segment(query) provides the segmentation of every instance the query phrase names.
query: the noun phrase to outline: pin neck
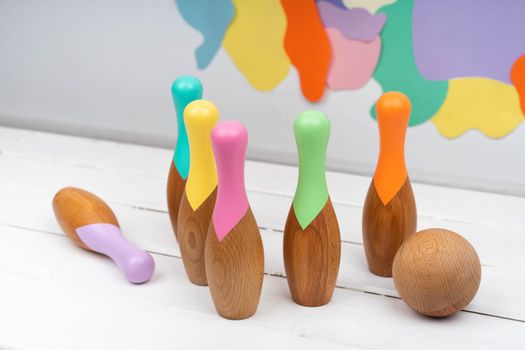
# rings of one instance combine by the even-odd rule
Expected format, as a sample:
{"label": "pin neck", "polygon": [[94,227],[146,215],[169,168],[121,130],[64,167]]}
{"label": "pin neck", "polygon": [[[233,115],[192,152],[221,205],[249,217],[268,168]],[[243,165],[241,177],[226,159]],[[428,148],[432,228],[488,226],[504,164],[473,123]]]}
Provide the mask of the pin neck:
{"label": "pin neck", "polygon": [[293,207],[295,215],[301,227],[304,229],[310,224],[325,206],[328,199],[328,191],[326,183],[325,170],[326,153],[330,131],[330,123],[327,117],[320,112],[314,111],[306,111],[299,114],[294,123],[294,132],[297,145],[299,160],[299,175],[297,187],[293,202]]}
{"label": "pin neck", "polygon": [[177,120],[177,128],[178,132],[176,145],[174,153],[174,162],[175,166],[179,173],[182,179],[186,179],[188,175],[190,159],[188,137],[184,120],[183,115],[184,109],[189,102],[185,101],[179,104],[175,104],[176,108]]}
{"label": "pin neck", "polygon": [[[191,162],[186,185],[186,189],[188,200],[194,211],[198,209],[200,206],[209,196],[217,186],[217,174],[215,161],[212,148],[210,140],[201,142],[193,147],[190,142],[190,152]],[[193,148],[198,147],[198,151]]]}
{"label": "pin neck", "polygon": [[407,171],[405,161],[404,149],[406,130],[407,126],[405,124],[386,120],[386,121],[379,122],[380,148],[377,166],[374,175],[374,183],[379,196],[385,205],[394,197],[401,188],[407,178]]}
{"label": "pin neck", "polygon": [[246,151],[248,139],[247,131],[243,125],[237,122],[229,121],[219,123],[212,132],[211,139],[217,165],[218,175],[218,188],[217,197],[212,217],[212,220],[218,240],[221,241],[238,223],[244,216],[248,210],[249,205],[245,187],[244,170]]}
{"label": "pin neck", "polygon": [[112,224],[102,223],[96,223],[83,226],[76,229],[76,232],[83,243],[93,251],[103,254],[111,258],[119,267],[124,273],[129,281],[135,283],[142,283],[148,280],[153,272],[154,266],[154,261],[148,253],[140,249],[125,239],[119,227]]}
{"label": "pin neck", "polygon": [[300,160],[299,171],[299,175],[297,189],[295,197],[296,201],[299,201],[303,198],[318,196],[320,197],[324,197],[328,195],[324,163],[324,160],[316,162],[306,157],[306,159]]}
{"label": "pin neck", "polygon": [[299,174],[296,192],[294,197],[293,204],[294,210],[299,223],[304,230],[310,223],[324,207],[328,199],[328,193],[325,170],[325,152],[308,152],[308,150],[299,148]]}
{"label": "pin neck", "polygon": [[202,95],[202,86],[199,80],[192,76],[179,76],[173,83],[171,87],[171,95],[175,108],[177,119],[177,125],[178,135],[176,145],[174,152],[174,160],[175,167],[178,171],[182,179],[186,179],[189,171],[190,157],[187,131],[184,119],[184,111],[188,104],[197,99],[201,99]]}
{"label": "pin neck", "polygon": [[190,166],[185,189],[185,193],[191,208],[195,211],[209,198],[217,186],[217,171],[211,143],[211,132],[218,120],[218,111],[216,107],[212,102],[205,100],[194,100],[184,109],[184,118],[187,130],[188,136],[190,156]]}
{"label": "pin neck", "polygon": [[212,218],[215,230],[219,241],[223,239],[245,215],[249,207],[248,197],[246,193],[244,175],[244,155],[236,155],[232,154],[224,159],[217,156],[218,178],[217,197]]}

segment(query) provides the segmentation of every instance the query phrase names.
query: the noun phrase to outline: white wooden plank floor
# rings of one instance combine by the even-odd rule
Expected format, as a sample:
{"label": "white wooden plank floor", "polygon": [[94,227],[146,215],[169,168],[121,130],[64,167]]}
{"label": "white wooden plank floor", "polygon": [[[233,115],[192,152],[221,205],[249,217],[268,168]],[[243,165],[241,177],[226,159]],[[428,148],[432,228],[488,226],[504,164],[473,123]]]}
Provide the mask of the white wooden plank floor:
{"label": "white wooden plank floor", "polygon": [[[172,154],[170,150],[0,127],[0,349],[132,349],[283,348],[444,349],[525,349],[525,198],[417,184],[413,184],[418,208],[418,228],[443,227],[459,232],[474,245],[482,261],[482,283],[477,296],[465,310],[448,319],[438,320],[420,316],[410,310],[398,297],[391,279],[375,277],[367,271],[361,239],[361,209],[371,178],[338,173],[328,173],[328,183],[342,231],[342,259],[337,288],[331,304],[318,308],[307,308],[294,304],[289,296],[282,260],[282,231],[296,182],[297,168],[257,162],[247,162],[246,179],[252,208],[261,227],[266,257],[266,274],[259,308],[255,317],[242,321],[226,321],[216,314],[207,288],[192,285],[186,279],[176,242],[171,231],[165,203],[165,182]],[[51,206],[52,197],[59,188],[71,185],[84,188],[104,198],[113,208],[127,237],[153,254],[157,266],[153,280],[143,285],[130,285],[109,259],[83,251],[67,240],[55,221]]]}

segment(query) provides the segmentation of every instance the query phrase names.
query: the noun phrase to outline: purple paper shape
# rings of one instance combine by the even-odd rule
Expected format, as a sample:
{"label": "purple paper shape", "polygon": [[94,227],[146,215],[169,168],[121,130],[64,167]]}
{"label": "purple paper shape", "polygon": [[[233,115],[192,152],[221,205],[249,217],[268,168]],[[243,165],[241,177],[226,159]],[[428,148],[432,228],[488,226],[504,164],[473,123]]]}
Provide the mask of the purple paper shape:
{"label": "purple paper shape", "polygon": [[422,76],[429,80],[447,80],[460,77],[483,77],[497,80],[510,84],[510,71],[513,64],[525,51],[525,0],[519,0],[460,0],[418,0],[414,2],[413,15],[413,45],[416,64]]}
{"label": "purple paper shape", "polygon": [[94,251],[105,255],[111,258],[119,267],[124,273],[127,279],[133,283],[143,283],[149,280],[153,273],[155,266],[154,260],[149,253],[135,246],[125,239],[119,227],[111,224],[103,223],[96,223],[80,227],[75,230],[82,242],[89,248]]}
{"label": "purple paper shape", "polygon": [[325,28],[336,28],[348,39],[370,42],[374,40],[380,33],[386,21],[386,14],[382,13],[375,15],[370,14],[367,10],[360,8],[341,9],[330,2],[321,1],[317,3],[320,16]]}
{"label": "purple paper shape", "polygon": [[342,0],[317,0],[318,4],[320,2],[327,2],[332,4],[342,9],[346,9],[346,7],[343,3]]}

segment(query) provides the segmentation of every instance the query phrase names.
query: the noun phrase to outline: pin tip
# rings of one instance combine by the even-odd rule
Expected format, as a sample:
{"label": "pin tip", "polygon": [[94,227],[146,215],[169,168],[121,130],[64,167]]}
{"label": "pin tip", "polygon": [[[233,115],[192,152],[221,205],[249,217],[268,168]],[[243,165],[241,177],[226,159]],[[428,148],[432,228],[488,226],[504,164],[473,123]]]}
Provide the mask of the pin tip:
{"label": "pin tip", "polygon": [[248,135],[247,129],[245,127],[242,123],[235,121],[223,121],[216,124],[212,131],[211,137],[214,142],[229,142],[241,140],[246,140]]}
{"label": "pin tip", "polygon": [[300,113],[297,117],[294,122],[294,128],[296,131],[319,130],[330,130],[330,122],[324,113],[312,110],[308,110],[310,111],[305,111]]}
{"label": "pin tip", "polygon": [[199,79],[193,76],[185,75],[186,76],[181,76],[174,80],[171,87],[172,95],[175,101],[182,100],[179,102],[190,99],[200,99],[202,96],[202,85]]}
{"label": "pin tip", "polygon": [[186,124],[197,124],[208,125],[212,128],[218,120],[219,116],[219,112],[217,108],[214,103],[208,100],[201,99],[190,102],[187,106],[184,111],[184,119]]}
{"label": "pin tip", "polygon": [[378,100],[376,104],[376,110],[378,116],[383,115],[390,115],[397,116],[395,115],[405,116],[409,117],[411,110],[411,103],[408,97],[404,94],[400,92],[395,91],[391,91],[383,94]]}

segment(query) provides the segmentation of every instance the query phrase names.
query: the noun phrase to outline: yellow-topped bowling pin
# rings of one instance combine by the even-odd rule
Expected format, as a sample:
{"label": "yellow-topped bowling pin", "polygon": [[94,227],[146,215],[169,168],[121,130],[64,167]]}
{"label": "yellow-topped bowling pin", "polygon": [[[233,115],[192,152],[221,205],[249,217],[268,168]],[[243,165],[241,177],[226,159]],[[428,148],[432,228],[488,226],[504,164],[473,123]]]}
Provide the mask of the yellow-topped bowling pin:
{"label": "yellow-topped bowling pin", "polygon": [[191,162],[185,189],[181,201],[177,226],[177,232],[182,259],[188,277],[191,282],[198,285],[207,285],[204,257],[204,250],[206,238],[215,203],[217,183],[217,171],[211,141],[211,132],[218,120],[219,113],[216,107],[212,102],[205,100],[196,100],[188,104],[184,112],[184,119],[188,136]]}
{"label": "yellow-topped bowling pin", "polygon": [[415,201],[405,163],[404,150],[405,136],[411,111],[411,103],[407,96],[399,92],[387,92],[380,97],[376,104],[376,111],[380,137],[380,151],[377,166],[364,204],[362,224],[365,253],[370,271],[377,275],[387,277],[392,276],[392,264],[397,251],[405,239],[416,232],[416,224],[417,218]]}

